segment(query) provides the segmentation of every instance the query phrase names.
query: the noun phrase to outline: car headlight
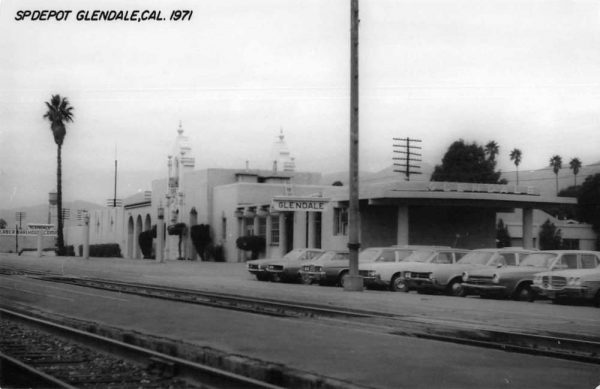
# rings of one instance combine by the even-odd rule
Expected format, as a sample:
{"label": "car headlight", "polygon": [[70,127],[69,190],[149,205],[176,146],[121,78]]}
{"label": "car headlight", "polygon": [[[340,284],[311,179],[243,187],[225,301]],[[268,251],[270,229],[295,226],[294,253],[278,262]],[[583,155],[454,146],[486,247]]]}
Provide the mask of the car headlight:
{"label": "car headlight", "polygon": [[500,275],[496,273],[495,273],[492,278],[492,282],[495,283],[499,283],[500,279]]}
{"label": "car headlight", "polygon": [[573,286],[580,286],[581,284],[581,279],[578,277],[570,277],[568,280],[568,285]]}
{"label": "car headlight", "polygon": [[536,284],[542,284],[542,276],[536,275],[535,275],[533,279],[533,283]]}
{"label": "car headlight", "polygon": [[404,272],[404,278],[406,279],[410,279],[411,277],[411,272]]}
{"label": "car headlight", "polygon": [[468,272],[463,272],[462,274],[462,278],[463,282],[467,282],[469,277],[469,276]]}

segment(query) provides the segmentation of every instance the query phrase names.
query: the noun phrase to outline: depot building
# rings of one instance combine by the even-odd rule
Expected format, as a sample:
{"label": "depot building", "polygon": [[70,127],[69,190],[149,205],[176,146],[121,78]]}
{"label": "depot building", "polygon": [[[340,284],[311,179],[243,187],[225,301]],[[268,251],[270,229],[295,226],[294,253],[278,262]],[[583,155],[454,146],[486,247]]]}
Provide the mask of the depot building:
{"label": "depot building", "polygon": [[[196,169],[188,139],[180,125],[172,152],[166,159],[169,175],[151,182],[151,190],[124,199],[121,207],[110,207],[90,213],[90,244],[118,243],[125,258],[142,258],[138,237],[142,231],[151,230],[161,215],[167,227],[179,226],[178,234],[166,234],[164,259],[200,259],[192,238],[194,226],[204,225],[209,232],[213,257],[203,259],[214,260],[214,252],[218,252],[226,262],[241,262],[250,258],[250,252],[239,249],[235,241],[244,236],[261,236],[265,242],[259,257],[278,257],[295,248],[347,249],[349,193],[349,187],[323,183],[321,173],[295,171],[295,160],[290,155],[282,132],[273,146],[271,169],[226,169],[216,168]],[[496,222],[498,213],[518,210],[522,220],[522,244],[527,248],[536,247],[532,212],[559,204],[576,204],[576,199],[541,195],[537,188],[526,186],[418,181],[411,182],[396,174],[359,182],[360,236],[361,248],[407,244],[440,245],[472,249],[496,246]],[[67,235],[75,238],[68,244],[78,244],[76,232]]]}

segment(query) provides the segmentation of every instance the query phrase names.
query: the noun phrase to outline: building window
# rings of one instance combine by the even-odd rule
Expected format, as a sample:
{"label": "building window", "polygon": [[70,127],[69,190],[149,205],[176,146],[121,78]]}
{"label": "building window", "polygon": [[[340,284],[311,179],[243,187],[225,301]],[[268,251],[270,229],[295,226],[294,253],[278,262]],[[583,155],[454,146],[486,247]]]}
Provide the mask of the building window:
{"label": "building window", "polygon": [[222,235],[221,233],[222,240],[226,240],[227,238],[227,218],[223,217],[222,220]]}
{"label": "building window", "polygon": [[271,217],[271,245],[276,246],[278,246],[280,241],[280,225],[279,218],[278,214],[273,216],[268,216]]}
{"label": "building window", "polygon": [[264,238],[266,238],[266,224],[267,219],[263,217],[260,217],[258,220],[258,235]]}
{"label": "building window", "polygon": [[347,235],[348,231],[348,208],[334,208],[334,235]]}
{"label": "building window", "polygon": [[579,239],[562,239],[562,248],[568,250],[579,250]]}

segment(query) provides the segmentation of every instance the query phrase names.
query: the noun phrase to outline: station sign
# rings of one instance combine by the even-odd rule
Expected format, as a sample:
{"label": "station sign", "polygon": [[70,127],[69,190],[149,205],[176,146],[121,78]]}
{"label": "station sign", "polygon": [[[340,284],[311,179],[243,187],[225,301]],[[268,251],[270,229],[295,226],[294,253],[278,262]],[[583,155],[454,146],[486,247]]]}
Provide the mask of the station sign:
{"label": "station sign", "polygon": [[300,197],[283,196],[279,197],[274,197],[271,202],[271,211],[296,211],[319,212],[323,212],[326,208],[330,200],[329,198],[315,197]]}

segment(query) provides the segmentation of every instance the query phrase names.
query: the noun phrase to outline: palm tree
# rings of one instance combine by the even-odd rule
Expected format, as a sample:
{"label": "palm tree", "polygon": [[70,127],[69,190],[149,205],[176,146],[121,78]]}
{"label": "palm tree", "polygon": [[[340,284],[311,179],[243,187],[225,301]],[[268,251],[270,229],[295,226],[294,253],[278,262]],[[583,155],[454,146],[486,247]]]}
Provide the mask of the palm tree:
{"label": "palm tree", "polygon": [[519,166],[522,159],[522,153],[520,149],[514,148],[510,153],[510,157],[511,161],[513,161],[516,167],[516,185],[519,185],[519,181],[518,166]]}
{"label": "palm tree", "polygon": [[582,162],[576,157],[569,162],[569,165],[574,175],[574,186],[576,186],[576,179],[578,172],[579,174],[580,169],[582,166]]}
{"label": "palm tree", "polygon": [[491,161],[495,161],[496,154],[497,156],[499,152],[499,145],[494,141],[490,141],[486,144],[485,149],[485,151]]}
{"label": "palm tree", "polygon": [[558,155],[554,155],[550,160],[550,165],[556,177],[556,190],[558,196],[558,173],[559,171],[562,167],[562,158]]}
{"label": "palm tree", "polygon": [[51,122],[51,128],[57,148],[57,218],[58,224],[57,228],[58,232],[57,241],[57,255],[66,255],[65,251],[63,229],[62,200],[62,187],[61,182],[62,178],[61,161],[61,150],[64,139],[66,135],[66,131],[65,122],[73,122],[73,115],[72,110],[74,109],[69,103],[67,98],[63,98],[59,95],[52,95],[50,102],[45,102],[48,109],[44,116]]}

